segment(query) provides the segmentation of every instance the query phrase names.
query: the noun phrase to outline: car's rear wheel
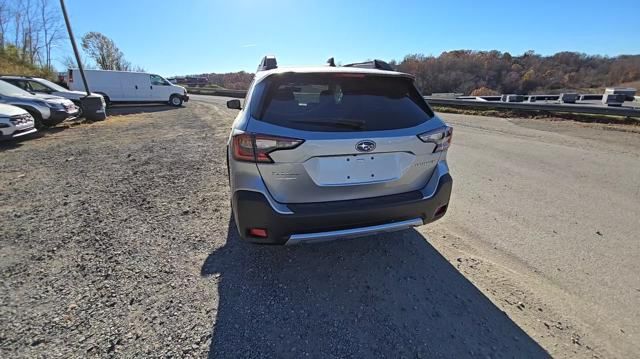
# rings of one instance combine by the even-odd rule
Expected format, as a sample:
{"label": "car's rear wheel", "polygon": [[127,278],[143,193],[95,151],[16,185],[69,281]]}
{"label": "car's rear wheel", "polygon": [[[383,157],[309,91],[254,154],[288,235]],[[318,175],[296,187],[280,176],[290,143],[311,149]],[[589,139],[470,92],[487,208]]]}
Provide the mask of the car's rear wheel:
{"label": "car's rear wheel", "polygon": [[83,117],[84,117],[84,110],[80,101],[73,100],[74,104],[78,107],[79,111],[77,115],[78,118]]}
{"label": "car's rear wheel", "polygon": [[39,130],[44,128],[45,127],[46,127],[42,120],[41,114],[36,111],[31,110],[27,110],[27,111],[34,119],[34,127]]}
{"label": "car's rear wheel", "polygon": [[169,104],[176,107],[180,107],[182,105],[183,101],[182,97],[181,97],[177,95],[171,95],[170,99],[169,100]]}
{"label": "car's rear wheel", "polygon": [[106,108],[111,107],[112,103],[110,99],[107,95],[103,93],[97,92],[97,94],[99,94],[104,97],[103,98],[105,102],[105,106]]}

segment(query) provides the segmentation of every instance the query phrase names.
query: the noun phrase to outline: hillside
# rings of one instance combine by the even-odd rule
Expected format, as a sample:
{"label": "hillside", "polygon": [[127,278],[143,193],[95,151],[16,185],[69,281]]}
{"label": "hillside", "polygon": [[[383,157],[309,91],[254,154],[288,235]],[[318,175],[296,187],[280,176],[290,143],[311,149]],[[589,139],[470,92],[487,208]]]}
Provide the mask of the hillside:
{"label": "hillside", "polygon": [[11,52],[11,47],[5,51],[0,50],[0,74],[22,75],[43,77],[55,80],[55,75],[53,71],[47,70],[39,66],[33,65],[19,59],[19,58],[16,54]]}

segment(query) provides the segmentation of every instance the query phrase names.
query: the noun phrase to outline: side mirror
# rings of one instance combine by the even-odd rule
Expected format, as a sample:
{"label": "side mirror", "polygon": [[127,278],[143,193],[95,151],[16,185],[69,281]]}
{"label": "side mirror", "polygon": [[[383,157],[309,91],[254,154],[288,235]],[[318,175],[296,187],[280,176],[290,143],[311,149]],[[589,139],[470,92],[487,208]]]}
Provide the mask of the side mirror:
{"label": "side mirror", "polygon": [[230,109],[242,110],[241,102],[239,99],[235,99],[227,101],[227,107]]}

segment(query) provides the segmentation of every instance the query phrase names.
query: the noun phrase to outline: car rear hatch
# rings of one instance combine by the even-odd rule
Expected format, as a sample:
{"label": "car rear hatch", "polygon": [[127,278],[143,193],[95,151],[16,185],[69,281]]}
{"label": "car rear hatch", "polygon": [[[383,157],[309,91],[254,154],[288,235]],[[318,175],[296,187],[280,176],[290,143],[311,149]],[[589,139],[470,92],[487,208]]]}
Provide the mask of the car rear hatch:
{"label": "car rear hatch", "polygon": [[264,81],[260,103],[251,109],[252,117],[246,128],[247,142],[264,153],[256,156],[257,167],[267,188],[275,200],[282,203],[308,203],[379,197],[418,190],[427,183],[441,155],[441,151],[435,151],[438,145],[435,141],[425,141],[417,135],[444,130],[443,123],[437,119],[413,85],[412,80],[406,77],[344,73],[330,74],[289,74],[274,76]]}

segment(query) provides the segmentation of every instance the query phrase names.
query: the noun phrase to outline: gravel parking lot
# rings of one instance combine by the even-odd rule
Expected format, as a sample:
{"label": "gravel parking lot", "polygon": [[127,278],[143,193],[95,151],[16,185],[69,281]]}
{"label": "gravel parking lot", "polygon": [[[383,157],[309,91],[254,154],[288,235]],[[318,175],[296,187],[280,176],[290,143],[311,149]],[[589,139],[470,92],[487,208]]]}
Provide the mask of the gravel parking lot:
{"label": "gravel parking lot", "polygon": [[158,107],[119,109],[108,121],[55,129],[31,140],[1,144],[0,261],[2,288],[0,295],[0,357],[282,357],[354,358],[365,357],[419,358],[442,357],[601,357],[609,355],[607,347],[585,343],[585,327],[519,284],[518,277],[499,263],[458,254],[466,242],[443,227],[406,231],[374,237],[299,247],[255,246],[238,241],[230,216],[225,160],[225,142],[234,113],[213,100],[193,102],[182,108]]}

